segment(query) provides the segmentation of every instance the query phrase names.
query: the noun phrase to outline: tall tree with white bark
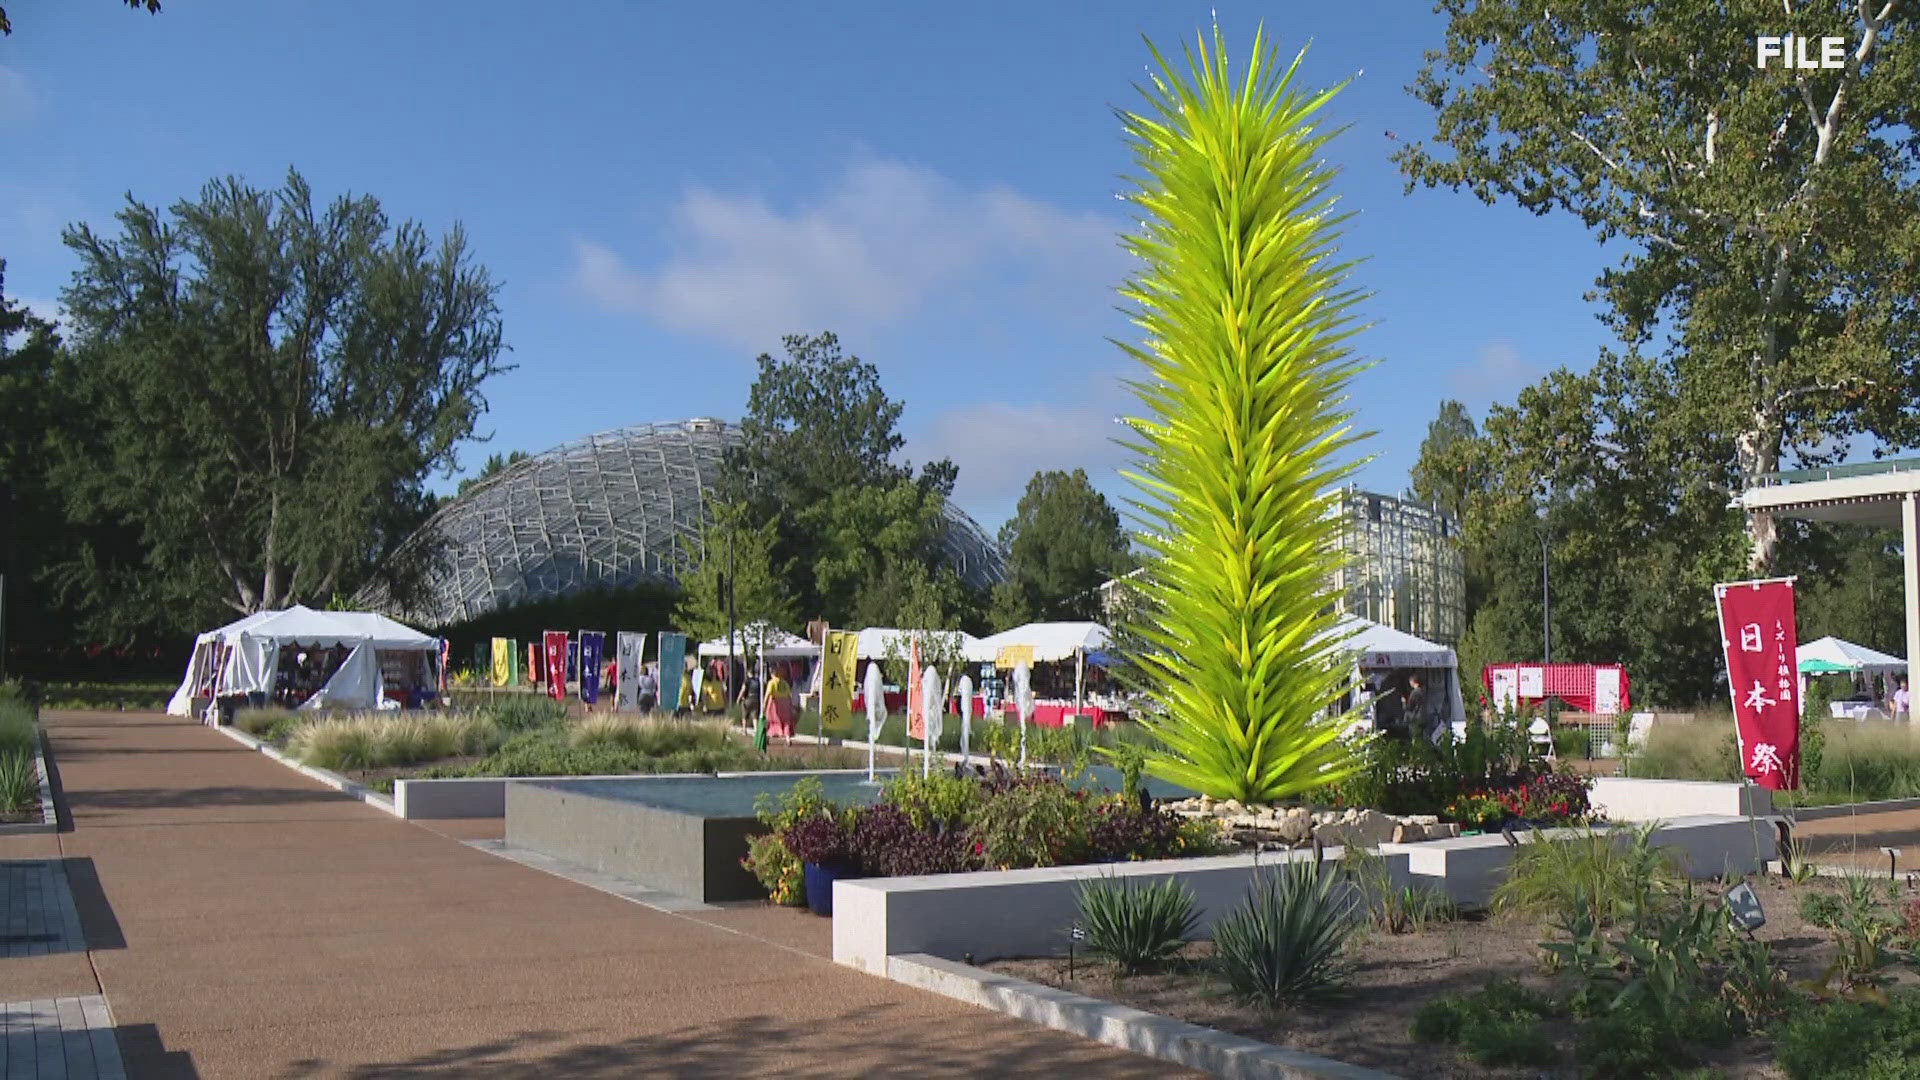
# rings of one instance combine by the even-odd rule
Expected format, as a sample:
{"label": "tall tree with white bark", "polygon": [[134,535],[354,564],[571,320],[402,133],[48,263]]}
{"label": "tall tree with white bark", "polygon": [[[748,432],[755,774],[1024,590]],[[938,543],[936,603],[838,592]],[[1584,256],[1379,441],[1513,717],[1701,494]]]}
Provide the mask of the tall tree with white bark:
{"label": "tall tree with white bark", "polygon": [[[1920,443],[1920,260],[1920,21],[1911,0],[1442,0],[1437,9],[1450,17],[1445,47],[1432,55],[1410,90],[1437,112],[1435,139],[1396,155],[1410,182],[1469,191],[1489,204],[1508,199],[1536,213],[1571,212],[1620,255],[1592,293],[1633,361],[1645,353],[1671,392],[1672,407],[1660,419],[1687,436],[1679,441],[1715,461],[1727,489],[1788,465],[1831,462],[1856,438],[1884,453]],[[1812,69],[1758,60],[1757,38],[1785,34],[1845,39],[1844,66]],[[1762,573],[1773,565],[1780,538],[1775,522],[1758,516],[1748,522],[1749,565]]]}

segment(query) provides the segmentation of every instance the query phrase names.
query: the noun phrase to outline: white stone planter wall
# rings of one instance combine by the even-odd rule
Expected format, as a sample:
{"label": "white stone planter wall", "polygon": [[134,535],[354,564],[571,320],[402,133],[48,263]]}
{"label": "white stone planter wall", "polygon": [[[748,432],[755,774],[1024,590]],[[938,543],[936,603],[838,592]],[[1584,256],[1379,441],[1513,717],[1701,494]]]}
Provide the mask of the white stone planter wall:
{"label": "white stone planter wall", "polygon": [[[834,960],[876,974],[886,974],[886,956],[917,951],[959,959],[971,953],[978,962],[999,957],[1064,953],[1077,915],[1077,890],[1085,880],[1108,876],[1146,881],[1171,875],[1195,894],[1199,936],[1206,937],[1215,921],[1243,902],[1256,873],[1284,862],[1312,860],[1313,852],[1303,851],[910,877],[841,880],[834,883]],[[1405,855],[1384,855],[1393,888],[1403,887],[1407,880]],[[1326,850],[1329,860],[1340,858],[1341,848]]]}

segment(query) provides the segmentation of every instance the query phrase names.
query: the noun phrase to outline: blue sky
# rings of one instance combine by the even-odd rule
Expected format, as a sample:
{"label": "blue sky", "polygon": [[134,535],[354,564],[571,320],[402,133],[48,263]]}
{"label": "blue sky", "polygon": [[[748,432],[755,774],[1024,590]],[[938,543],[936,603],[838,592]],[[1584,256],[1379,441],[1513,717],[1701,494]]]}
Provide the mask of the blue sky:
{"label": "blue sky", "polygon": [[1127,151],[1112,108],[1132,105],[1148,59],[1142,34],[1171,47],[1217,18],[1242,56],[1260,18],[1288,52],[1310,45],[1303,73],[1312,86],[1354,79],[1329,110],[1348,130],[1333,143],[1357,284],[1369,292],[1358,349],[1377,363],[1353,387],[1361,425],[1376,432],[1359,483],[1397,493],[1440,399],[1458,397],[1477,415],[1557,365],[1587,366],[1606,337],[1582,296],[1607,257],[1576,221],[1484,205],[1461,193],[1404,190],[1390,153],[1431,131],[1430,113],[1403,90],[1444,27],[1420,0],[1245,5],[1162,2],[907,4],[421,3],[170,0],[161,16],[130,12],[115,0],[9,0],[15,34],[0,41],[0,241],[8,293],[51,311],[75,264],[58,240],[68,221],[106,227],[125,194],[164,205],[225,174],[272,186],[296,165],[322,196],[364,191],[437,232],[458,221],[497,280],[514,371],[489,384],[491,444],[464,452],[467,470],[496,450],[538,451],[593,431],[646,421],[740,415],[758,352],[778,350],[780,334],[834,329],[904,404],[908,459],[952,456],[961,467],[957,500],[991,532],[1005,520],[1034,469],[1085,467],[1110,494],[1125,493],[1113,420],[1132,405],[1116,381],[1129,364],[1108,339],[1131,336],[1112,291],[1130,267],[1117,245]]}

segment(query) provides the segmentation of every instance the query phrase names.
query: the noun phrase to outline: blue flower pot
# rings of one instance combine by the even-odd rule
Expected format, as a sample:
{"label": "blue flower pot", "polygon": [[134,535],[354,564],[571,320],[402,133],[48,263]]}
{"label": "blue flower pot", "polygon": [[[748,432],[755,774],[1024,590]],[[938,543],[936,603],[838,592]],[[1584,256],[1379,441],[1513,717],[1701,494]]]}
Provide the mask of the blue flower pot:
{"label": "blue flower pot", "polygon": [[850,867],[840,863],[819,864],[808,862],[803,864],[804,893],[809,910],[819,916],[828,917],[832,915],[833,882],[839,879],[854,877]]}

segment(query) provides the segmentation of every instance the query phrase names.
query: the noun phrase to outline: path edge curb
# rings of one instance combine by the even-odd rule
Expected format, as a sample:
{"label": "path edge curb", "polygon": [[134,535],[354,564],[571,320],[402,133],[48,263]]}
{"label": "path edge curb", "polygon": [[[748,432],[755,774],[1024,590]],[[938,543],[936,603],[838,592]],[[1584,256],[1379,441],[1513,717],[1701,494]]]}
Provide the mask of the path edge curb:
{"label": "path edge curb", "polygon": [[330,771],[306,765],[282,753],[270,744],[235,728],[223,725],[213,727],[219,733],[295,771],[397,818],[400,816],[393,800],[355,782]]}
{"label": "path edge curb", "polygon": [[1265,1043],[926,954],[910,953],[888,956],[886,975],[893,981],[1059,1031],[1232,1080],[1397,1080],[1394,1075]]}

